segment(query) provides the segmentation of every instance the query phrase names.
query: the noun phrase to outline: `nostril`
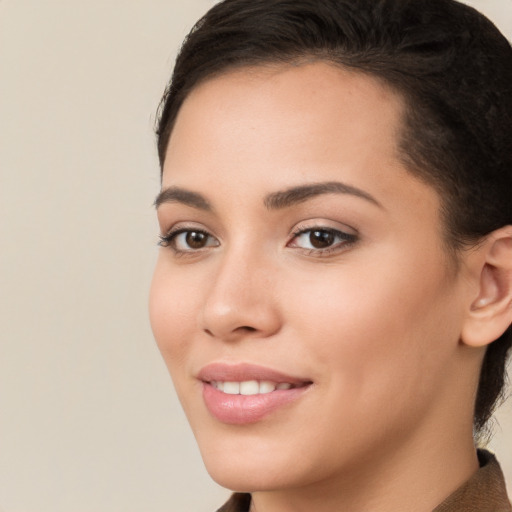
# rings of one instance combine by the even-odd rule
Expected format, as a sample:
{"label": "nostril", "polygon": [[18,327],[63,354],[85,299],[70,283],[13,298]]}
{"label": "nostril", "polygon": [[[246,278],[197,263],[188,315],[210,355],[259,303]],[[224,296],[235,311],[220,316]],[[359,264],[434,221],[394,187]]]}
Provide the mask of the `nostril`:
{"label": "nostril", "polygon": [[[230,332],[225,339],[232,338],[237,338],[241,336],[250,334],[258,331],[258,329],[250,326],[241,326],[234,329]],[[216,338],[217,336],[214,331],[207,328],[202,329],[209,337]],[[223,336],[218,335],[222,338]]]}
{"label": "nostril", "polygon": [[255,332],[257,329],[253,327],[247,326],[242,326],[238,328],[238,330],[242,330],[248,332]]}
{"label": "nostril", "polygon": [[212,330],[207,328],[203,328],[203,332],[210,337],[214,338],[218,337],[224,339],[237,339],[244,336],[244,335],[248,335],[255,332],[259,332],[257,328],[250,326],[240,326],[233,329],[228,333],[220,333],[220,331],[217,335],[215,329]]}

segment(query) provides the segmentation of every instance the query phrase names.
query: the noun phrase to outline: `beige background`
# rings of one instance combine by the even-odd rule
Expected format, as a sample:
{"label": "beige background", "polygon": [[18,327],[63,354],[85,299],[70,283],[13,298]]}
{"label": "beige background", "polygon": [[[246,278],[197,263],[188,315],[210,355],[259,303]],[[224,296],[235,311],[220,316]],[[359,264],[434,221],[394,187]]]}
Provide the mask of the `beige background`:
{"label": "beige background", "polygon": [[[152,130],[155,109],[170,73],[176,49],[195,19],[214,2],[210,0],[0,0],[0,509],[4,512],[106,512],[213,511],[228,493],[209,481],[172,389],[169,378],[152,339],[146,313],[148,287],[156,251],[157,229],[151,204],[160,184]],[[504,413],[494,442],[512,488],[512,413]],[[471,3],[485,11],[512,38],[512,0],[475,0]],[[512,410],[511,400],[504,409]]]}

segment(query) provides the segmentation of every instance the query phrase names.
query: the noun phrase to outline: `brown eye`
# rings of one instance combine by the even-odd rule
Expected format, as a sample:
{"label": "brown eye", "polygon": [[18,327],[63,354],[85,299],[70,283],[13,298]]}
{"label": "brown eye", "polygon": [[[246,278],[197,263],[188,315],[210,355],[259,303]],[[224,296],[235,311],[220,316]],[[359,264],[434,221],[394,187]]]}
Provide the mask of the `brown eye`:
{"label": "brown eye", "polygon": [[208,236],[206,233],[194,231],[190,231],[185,233],[185,241],[190,249],[200,249],[206,246],[208,240]]}
{"label": "brown eye", "polygon": [[309,239],[311,246],[317,249],[321,249],[330,247],[335,241],[335,236],[332,232],[326,231],[315,230],[310,232]]}
{"label": "brown eye", "polygon": [[192,252],[211,247],[216,247],[220,244],[217,239],[205,231],[190,229],[183,229],[160,237],[160,245],[163,247],[169,247],[177,253]]}
{"label": "brown eye", "polygon": [[297,248],[308,250],[310,255],[325,255],[332,252],[340,251],[354,243],[357,239],[357,235],[355,235],[329,228],[314,228],[310,229],[305,229],[297,232],[294,237],[287,246]]}

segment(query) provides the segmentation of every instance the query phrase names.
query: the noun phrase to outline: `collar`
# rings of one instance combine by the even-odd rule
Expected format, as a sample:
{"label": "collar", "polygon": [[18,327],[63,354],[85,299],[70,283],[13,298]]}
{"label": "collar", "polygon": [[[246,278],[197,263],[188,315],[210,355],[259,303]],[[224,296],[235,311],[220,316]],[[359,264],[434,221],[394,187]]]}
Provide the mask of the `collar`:
{"label": "collar", "polygon": [[494,455],[487,451],[483,450],[478,450],[478,457],[480,465],[480,469],[464,484],[451,495],[441,504],[435,508],[433,512],[454,512],[458,511],[471,512],[512,512],[512,507],[507,496],[506,486],[501,469]]}

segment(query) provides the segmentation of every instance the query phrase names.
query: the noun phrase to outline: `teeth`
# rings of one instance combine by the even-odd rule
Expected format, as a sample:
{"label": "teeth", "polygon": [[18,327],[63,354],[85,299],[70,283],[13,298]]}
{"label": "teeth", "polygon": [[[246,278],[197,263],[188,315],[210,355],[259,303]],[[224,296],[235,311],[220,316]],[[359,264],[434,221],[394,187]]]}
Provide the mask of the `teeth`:
{"label": "teeth", "polygon": [[224,382],[218,381],[211,381],[210,384],[216,389],[223,391],[224,386]]}
{"label": "teeth", "polygon": [[237,382],[231,381],[211,381],[210,384],[215,388],[227,394],[238,394],[247,396],[259,394],[266,394],[274,391],[275,390],[289,390],[294,386],[289,383],[276,383],[269,381],[260,381],[252,380],[250,381]]}
{"label": "teeth", "polygon": [[256,381],[245,381],[240,383],[240,394],[243,395],[255,395],[259,393],[259,383]]}
{"label": "teeth", "polygon": [[276,384],[272,382],[268,381],[261,381],[259,385],[259,392],[262,394],[269,393],[275,390],[276,388]]}
{"label": "teeth", "polygon": [[224,382],[223,388],[223,392],[227,394],[240,394],[240,383],[238,382]]}

